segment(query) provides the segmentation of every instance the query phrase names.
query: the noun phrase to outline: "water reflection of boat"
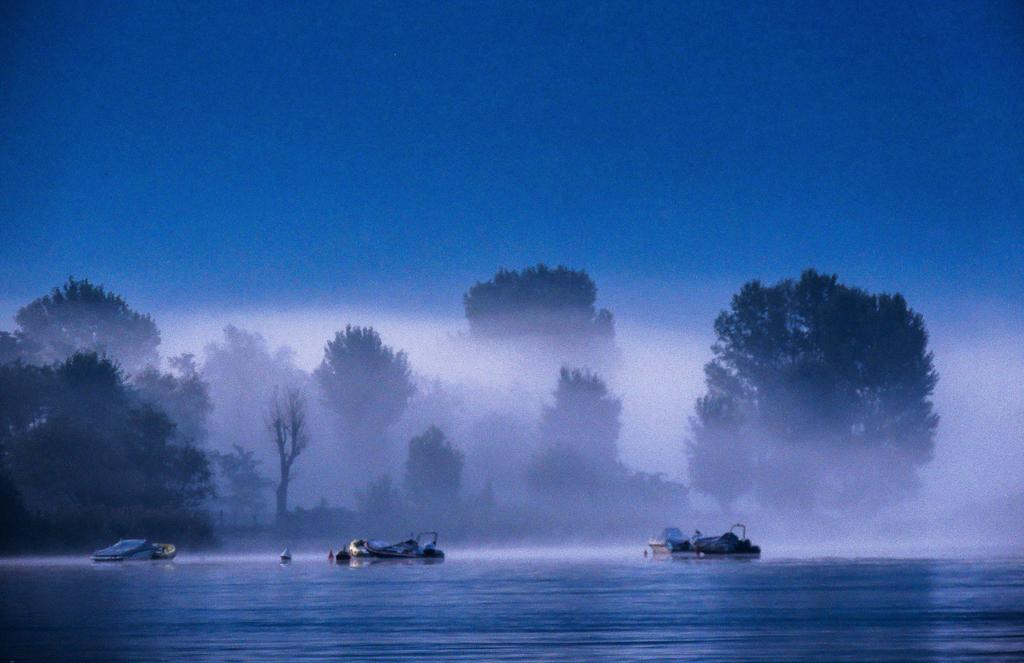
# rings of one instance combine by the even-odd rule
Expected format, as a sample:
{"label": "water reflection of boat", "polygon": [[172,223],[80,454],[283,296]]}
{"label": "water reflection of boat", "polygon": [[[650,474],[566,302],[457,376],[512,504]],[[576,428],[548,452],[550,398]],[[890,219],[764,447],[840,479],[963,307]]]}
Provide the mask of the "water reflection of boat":
{"label": "water reflection of boat", "polygon": [[92,560],[97,562],[106,561],[169,560],[174,558],[177,550],[173,544],[159,543],[151,543],[141,539],[118,540],[114,545],[95,551],[92,555]]}
{"label": "water reflection of boat", "polygon": [[399,565],[412,566],[439,564],[445,561],[444,557],[410,557],[406,558],[400,557],[352,557],[346,562],[342,561],[341,565],[346,565],[352,568],[358,568],[381,565],[388,566],[395,566]]}
{"label": "water reflection of boat", "polygon": [[688,553],[692,554],[695,552],[692,547],[690,542],[678,528],[671,527],[664,529],[660,536],[653,537],[649,540],[648,544],[655,554],[669,554]]}
{"label": "water reflection of boat", "polygon": [[[436,532],[422,532],[401,542],[390,544],[384,541],[360,539],[353,540],[348,546],[348,553],[353,559],[368,558],[414,559],[419,558],[444,558],[444,552],[436,548],[438,536]],[[427,542],[423,543],[426,538]]]}

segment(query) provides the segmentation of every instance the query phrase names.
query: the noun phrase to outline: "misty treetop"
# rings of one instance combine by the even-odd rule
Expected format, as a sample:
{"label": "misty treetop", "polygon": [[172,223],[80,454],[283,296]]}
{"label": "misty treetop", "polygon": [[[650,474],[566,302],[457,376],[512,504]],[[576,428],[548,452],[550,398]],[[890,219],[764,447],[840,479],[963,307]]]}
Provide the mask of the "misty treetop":
{"label": "misty treetop", "polygon": [[500,269],[491,280],[475,283],[463,297],[465,314],[474,335],[483,338],[513,338],[523,336],[559,336],[611,340],[614,336],[614,325],[612,315],[607,309],[596,309],[597,286],[585,271],[559,266],[553,269],[543,264],[520,270]]}
{"label": "misty treetop", "polygon": [[559,379],[554,395],[554,404],[544,408],[540,425],[540,436],[542,444],[549,448],[570,449],[583,454],[598,466],[611,467],[618,462],[617,440],[621,431],[620,419],[622,407],[620,399],[610,393],[604,381],[597,375],[589,370],[564,367],[559,371]]}
{"label": "misty treetop", "polygon": [[212,452],[211,456],[220,473],[224,487],[220,498],[231,514],[230,523],[236,525],[257,522],[263,518],[266,508],[265,493],[272,486],[273,482],[261,474],[259,467],[262,462],[255,457],[255,452],[237,444],[233,444],[231,453]]}
{"label": "misty treetop", "polygon": [[175,438],[187,443],[201,445],[205,442],[208,433],[207,420],[213,408],[209,385],[202,377],[193,354],[184,354],[169,360],[172,371],[164,373],[151,366],[144,369],[131,380],[140,399],[154,407],[162,409],[175,424]]}
{"label": "misty treetop", "polygon": [[459,496],[462,482],[462,474],[465,458],[464,453],[453,447],[441,430],[435,426],[431,426],[424,433],[411,439],[409,445],[404,483],[404,487],[410,498],[427,502],[452,502]]}
{"label": "misty treetop", "polygon": [[76,352],[94,352],[113,359],[127,372],[134,373],[159,362],[160,335],[155,323],[150,316],[136,312],[119,295],[106,291],[102,285],[95,285],[86,279],[78,280],[70,277],[66,283],[20,309],[14,318],[18,328],[13,335],[21,345],[27,361],[44,364],[63,360]]}
{"label": "misty treetop", "polygon": [[[797,280],[786,279],[768,287],[757,280],[745,284],[715,321],[714,357],[705,367],[707,391],[697,402],[689,449],[693,486],[726,502],[752,492],[767,500],[810,499],[812,494],[853,496],[869,490],[874,497],[904,490],[913,480],[913,469],[930,459],[938,419],[930,399],[937,380],[924,322],[900,295],[874,294],[839,283],[838,277],[808,270]],[[803,496],[780,485],[788,480],[804,484]]]}
{"label": "misty treetop", "polygon": [[325,406],[336,415],[345,433],[357,444],[380,444],[385,431],[402,415],[416,389],[406,354],[384,345],[379,334],[373,328],[347,325],[344,331],[338,332],[326,345],[322,362],[315,372]]}

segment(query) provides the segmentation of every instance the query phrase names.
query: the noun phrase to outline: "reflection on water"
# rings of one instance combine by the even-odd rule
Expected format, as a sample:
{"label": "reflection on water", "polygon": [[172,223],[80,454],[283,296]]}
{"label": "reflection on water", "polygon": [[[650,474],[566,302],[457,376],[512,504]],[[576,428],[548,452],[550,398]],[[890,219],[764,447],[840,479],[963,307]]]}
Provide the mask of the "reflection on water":
{"label": "reflection on water", "polygon": [[93,564],[81,559],[0,561],[0,659],[234,658],[319,659],[335,657],[486,659],[592,659],[605,657],[686,660],[950,659],[986,654],[1017,661],[1024,658],[1024,565],[1021,560],[858,560],[644,559],[638,551],[521,551],[452,552],[446,560],[358,560],[331,565],[322,555],[296,555],[290,565],[280,565],[276,556],[181,556],[173,562]]}

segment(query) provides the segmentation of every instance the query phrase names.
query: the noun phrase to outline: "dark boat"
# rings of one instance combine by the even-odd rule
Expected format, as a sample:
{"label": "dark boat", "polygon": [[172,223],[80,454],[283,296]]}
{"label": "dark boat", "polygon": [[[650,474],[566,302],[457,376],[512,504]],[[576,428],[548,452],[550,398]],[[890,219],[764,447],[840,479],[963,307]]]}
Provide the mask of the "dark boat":
{"label": "dark boat", "polygon": [[438,536],[436,532],[422,532],[401,542],[390,544],[377,540],[355,539],[348,546],[347,551],[351,558],[384,558],[405,559],[428,558],[444,558],[444,552],[436,548]]}
{"label": "dark boat", "polygon": [[[699,532],[691,539],[690,543],[694,551],[701,556],[759,556],[761,552],[760,547],[751,543],[746,537],[745,524],[734,524],[729,531],[719,536],[701,536]],[[739,536],[734,532],[738,528],[742,531]]]}

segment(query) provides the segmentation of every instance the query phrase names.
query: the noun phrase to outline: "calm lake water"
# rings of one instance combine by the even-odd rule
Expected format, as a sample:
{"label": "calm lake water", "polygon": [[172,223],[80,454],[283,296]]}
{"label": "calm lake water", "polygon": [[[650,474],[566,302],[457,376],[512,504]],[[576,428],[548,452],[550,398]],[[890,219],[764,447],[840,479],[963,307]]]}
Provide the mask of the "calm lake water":
{"label": "calm lake water", "polygon": [[678,560],[643,559],[638,550],[597,553],[539,551],[477,552],[450,550],[447,561],[435,564],[390,562],[363,566],[329,565],[322,556],[299,556],[288,566],[279,565],[273,556],[182,556],[172,563],[149,562],[99,565],[78,559],[0,560],[0,659],[91,660],[246,659],[313,660],[344,656],[358,658],[528,659],[801,660],[944,660],[984,656],[1024,661],[1024,560],[840,560],[836,559]]}

